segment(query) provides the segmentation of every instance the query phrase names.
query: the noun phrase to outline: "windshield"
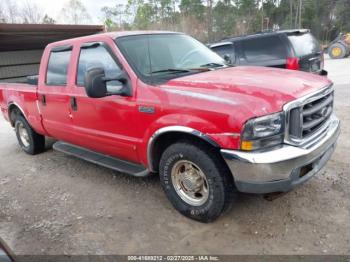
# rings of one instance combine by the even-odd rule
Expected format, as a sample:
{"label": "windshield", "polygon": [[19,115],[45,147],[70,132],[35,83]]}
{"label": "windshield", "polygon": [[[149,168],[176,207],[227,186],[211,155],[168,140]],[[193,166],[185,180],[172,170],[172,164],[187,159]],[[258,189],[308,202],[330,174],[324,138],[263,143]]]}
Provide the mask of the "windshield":
{"label": "windshield", "polygon": [[321,48],[319,42],[309,33],[305,34],[303,34],[289,35],[288,37],[291,42],[298,57],[302,57],[308,55],[317,53],[321,51]]}
{"label": "windshield", "polygon": [[198,73],[209,68],[216,68],[225,66],[225,60],[198,41],[186,35],[178,34],[154,34],[152,35],[144,35],[130,36],[119,38],[116,41],[119,48],[135,71],[144,78],[157,77],[175,78],[184,74]]}

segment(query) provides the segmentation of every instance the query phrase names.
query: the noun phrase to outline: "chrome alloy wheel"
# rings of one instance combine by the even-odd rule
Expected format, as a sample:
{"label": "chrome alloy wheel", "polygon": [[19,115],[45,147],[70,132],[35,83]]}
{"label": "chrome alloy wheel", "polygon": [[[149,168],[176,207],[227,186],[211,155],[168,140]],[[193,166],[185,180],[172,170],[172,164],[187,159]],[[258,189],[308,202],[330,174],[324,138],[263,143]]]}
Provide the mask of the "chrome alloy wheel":
{"label": "chrome alloy wheel", "polygon": [[23,124],[24,123],[19,123],[17,129],[18,127],[18,131],[19,135],[21,141],[24,146],[24,147],[28,147],[30,146],[30,142],[29,135],[27,130]]}
{"label": "chrome alloy wheel", "polygon": [[193,206],[200,206],[204,204],[207,200],[209,196],[209,189],[208,182],[205,175],[199,167],[192,162],[187,160],[180,160],[174,165],[171,171],[171,177],[173,185],[175,190],[182,200],[189,204]]}

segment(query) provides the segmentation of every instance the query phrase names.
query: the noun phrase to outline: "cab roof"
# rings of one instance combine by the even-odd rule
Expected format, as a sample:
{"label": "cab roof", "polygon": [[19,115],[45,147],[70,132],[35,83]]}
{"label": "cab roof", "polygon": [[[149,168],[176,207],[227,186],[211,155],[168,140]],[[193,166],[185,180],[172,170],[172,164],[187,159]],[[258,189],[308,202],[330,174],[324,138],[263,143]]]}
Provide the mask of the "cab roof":
{"label": "cab roof", "polygon": [[85,41],[95,41],[96,37],[107,37],[112,39],[116,39],[122,37],[140,35],[164,34],[183,34],[179,32],[165,31],[120,31],[118,32],[100,33],[81,37],[73,38],[49,44],[48,47],[53,46],[51,47],[62,45],[70,45],[76,42]]}

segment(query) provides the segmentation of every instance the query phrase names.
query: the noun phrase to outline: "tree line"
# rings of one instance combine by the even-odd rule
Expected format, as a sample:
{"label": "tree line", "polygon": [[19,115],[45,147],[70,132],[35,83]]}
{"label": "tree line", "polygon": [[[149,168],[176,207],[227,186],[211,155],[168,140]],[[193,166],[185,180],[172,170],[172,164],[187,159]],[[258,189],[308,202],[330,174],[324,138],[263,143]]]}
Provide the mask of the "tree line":
{"label": "tree line", "polygon": [[[103,15],[100,19],[108,31],[119,30],[168,30],[185,32],[205,42],[211,42],[232,36],[241,35],[268,30],[299,28],[309,28],[317,38],[323,42],[327,42],[335,38],[339,32],[350,32],[350,0],[129,0],[123,4],[116,0],[114,6],[100,7]],[[56,19],[72,24],[90,24],[92,20],[81,0],[70,0],[59,12],[58,18],[54,19],[44,14],[40,8],[28,1],[20,7],[12,0],[1,0],[0,5],[0,22],[17,23],[56,23]]]}
{"label": "tree line", "polygon": [[324,42],[334,39],[339,32],[350,32],[350,0],[215,0],[132,0],[128,0],[127,4],[118,4],[113,7],[107,7],[101,8],[105,15],[104,20],[107,30],[152,29],[158,29],[180,31],[190,34],[203,41],[210,42],[232,36],[241,35],[268,30],[300,28],[309,28],[318,39]]}

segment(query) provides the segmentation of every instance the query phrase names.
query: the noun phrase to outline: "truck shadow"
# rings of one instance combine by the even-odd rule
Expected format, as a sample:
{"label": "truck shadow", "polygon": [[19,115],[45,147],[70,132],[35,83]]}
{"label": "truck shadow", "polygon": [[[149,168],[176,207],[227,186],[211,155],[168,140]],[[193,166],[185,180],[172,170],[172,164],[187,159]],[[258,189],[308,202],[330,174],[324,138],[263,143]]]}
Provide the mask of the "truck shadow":
{"label": "truck shadow", "polygon": [[[114,188],[117,188],[121,186],[125,189],[130,188],[130,191],[137,189],[140,195],[151,198],[145,202],[152,203],[154,199],[154,205],[162,205],[157,208],[163,208],[170,209],[172,213],[172,208],[162,190],[158,174],[153,174],[146,177],[137,177],[111,170],[107,168],[58,152],[49,150],[56,141],[53,139],[47,139],[46,146],[49,152],[46,153],[57,155],[49,158],[57,164],[59,165],[54,168],[59,168],[64,166],[70,176],[78,178],[83,178],[91,181],[91,183],[96,183],[103,186]],[[275,201],[282,208],[281,202],[284,202],[289,199],[288,194],[276,195],[270,195],[270,196],[254,194],[237,193],[237,194],[230,208],[225,213],[225,215],[218,219],[219,223],[223,222],[233,223],[233,221],[242,219],[241,223],[245,224],[243,217],[248,217],[253,220],[257,219],[262,215],[267,213],[274,209]],[[176,220],[182,220],[180,213],[178,218],[173,218]],[[136,198],[135,202],[139,202]],[[286,206],[285,210],[289,210]],[[285,215],[281,214],[281,218]]]}

